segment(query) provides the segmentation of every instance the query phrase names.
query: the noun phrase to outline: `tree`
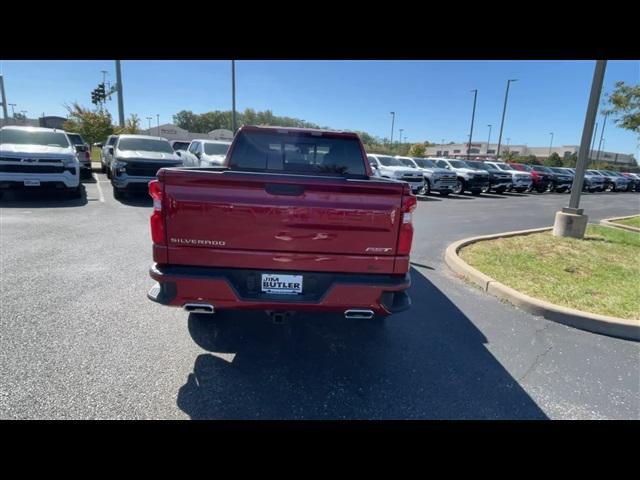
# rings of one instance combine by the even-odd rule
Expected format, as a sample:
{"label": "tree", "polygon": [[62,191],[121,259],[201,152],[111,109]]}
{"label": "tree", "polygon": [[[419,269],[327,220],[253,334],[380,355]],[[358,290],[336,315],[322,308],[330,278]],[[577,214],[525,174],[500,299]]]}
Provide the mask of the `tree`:
{"label": "tree", "polygon": [[69,113],[69,117],[62,127],[67,131],[81,134],[90,145],[96,142],[103,142],[109,135],[113,134],[114,129],[111,116],[108,112],[100,109],[92,110],[83,107],[76,102],[65,106]]}
{"label": "tree", "polygon": [[627,85],[622,81],[616,82],[614,92],[607,96],[607,107],[603,110],[602,114],[611,114],[614,118],[614,122],[621,128],[635,132],[640,134],[640,84],[636,85]]}
{"label": "tree", "polygon": [[576,154],[575,152],[571,154],[566,156],[562,159],[562,166],[566,167],[575,168],[577,164],[577,152]]}
{"label": "tree", "polygon": [[543,164],[543,165],[553,167],[562,167],[563,164],[561,159],[559,155],[555,152],[553,152],[550,156],[544,159]]}
{"label": "tree", "polygon": [[417,143],[418,144],[413,144],[410,148],[408,152],[408,156],[415,157],[424,157],[426,154],[426,148],[425,144]]}
{"label": "tree", "polygon": [[127,120],[124,127],[118,127],[120,126],[114,128],[114,134],[138,134],[140,131],[140,119],[137,114],[132,114]]}

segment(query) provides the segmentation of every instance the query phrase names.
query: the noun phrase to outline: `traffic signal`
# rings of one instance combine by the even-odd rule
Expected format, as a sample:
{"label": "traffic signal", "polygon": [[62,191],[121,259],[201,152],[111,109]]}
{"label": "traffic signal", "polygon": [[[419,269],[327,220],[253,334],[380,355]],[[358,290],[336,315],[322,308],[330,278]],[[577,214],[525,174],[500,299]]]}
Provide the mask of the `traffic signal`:
{"label": "traffic signal", "polygon": [[105,87],[104,83],[100,83],[98,86],[97,91],[98,96],[101,101],[104,101],[106,98],[106,94]]}
{"label": "traffic signal", "polygon": [[98,97],[97,90],[94,89],[91,93],[91,100],[93,104],[97,104],[98,102]]}

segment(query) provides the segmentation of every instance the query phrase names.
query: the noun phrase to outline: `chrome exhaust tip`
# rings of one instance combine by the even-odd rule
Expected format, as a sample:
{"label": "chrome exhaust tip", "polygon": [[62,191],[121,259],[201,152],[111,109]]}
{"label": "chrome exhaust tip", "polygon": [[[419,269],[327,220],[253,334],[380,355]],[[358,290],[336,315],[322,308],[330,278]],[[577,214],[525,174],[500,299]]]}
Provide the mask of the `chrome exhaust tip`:
{"label": "chrome exhaust tip", "polygon": [[369,319],[373,318],[374,314],[373,310],[361,309],[349,309],[344,312],[344,317],[351,319]]}
{"label": "chrome exhaust tip", "polygon": [[183,305],[184,310],[191,313],[201,313],[214,314],[215,310],[214,306],[210,304],[202,304],[188,303]]}

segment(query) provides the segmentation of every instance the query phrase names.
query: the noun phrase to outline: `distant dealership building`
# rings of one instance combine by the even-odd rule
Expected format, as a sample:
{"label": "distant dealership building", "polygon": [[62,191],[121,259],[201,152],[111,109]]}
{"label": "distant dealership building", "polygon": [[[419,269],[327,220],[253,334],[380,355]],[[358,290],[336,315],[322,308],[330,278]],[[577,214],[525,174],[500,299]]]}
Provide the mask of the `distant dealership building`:
{"label": "distant dealership building", "polygon": [[[466,158],[469,145],[468,143],[452,143],[450,144],[443,144],[427,147],[425,152],[429,156],[437,156]],[[601,150],[598,158],[598,150],[591,150],[589,154],[589,160],[593,161],[597,160],[614,164],[637,166],[637,161],[632,154],[619,153]],[[529,147],[526,145],[511,145],[501,144],[501,154],[506,154],[508,151],[521,156],[533,155],[537,157],[544,158],[549,157],[549,147]],[[478,157],[483,159],[495,157],[497,149],[497,144],[489,144],[486,142],[472,142],[469,151],[470,157],[474,158]],[[551,153],[557,153],[561,158],[578,153],[579,146],[575,145],[564,145],[551,148]]]}
{"label": "distant dealership building", "polygon": [[0,126],[11,125],[39,127],[63,129],[63,125],[68,119],[64,117],[52,116],[45,116],[34,119],[19,117],[20,118],[14,118],[0,119]]}
{"label": "distant dealership building", "polygon": [[169,123],[153,127],[141,131],[141,134],[162,137],[168,140],[180,140],[189,141],[201,138],[209,138],[215,140],[222,140],[231,141],[233,138],[233,133],[231,130],[221,129],[216,130],[206,133],[198,133],[190,132],[173,124]]}

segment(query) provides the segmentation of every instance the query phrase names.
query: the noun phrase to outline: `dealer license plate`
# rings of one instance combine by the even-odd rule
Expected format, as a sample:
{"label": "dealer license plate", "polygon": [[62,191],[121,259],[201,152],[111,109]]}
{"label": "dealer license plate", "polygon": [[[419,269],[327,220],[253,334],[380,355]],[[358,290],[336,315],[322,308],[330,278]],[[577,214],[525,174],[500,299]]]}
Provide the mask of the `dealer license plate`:
{"label": "dealer license plate", "polygon": [[281,294],[297,294],[302,293],[303,277],[302,275],[293,275],[271,274],[262,274],[262,283],[261,281],[262,292],[266,293]]}
{"label": "dealer license plate", "polygon": [[24,180],[24,186],[40,186],[40,181],[38,180]]}

